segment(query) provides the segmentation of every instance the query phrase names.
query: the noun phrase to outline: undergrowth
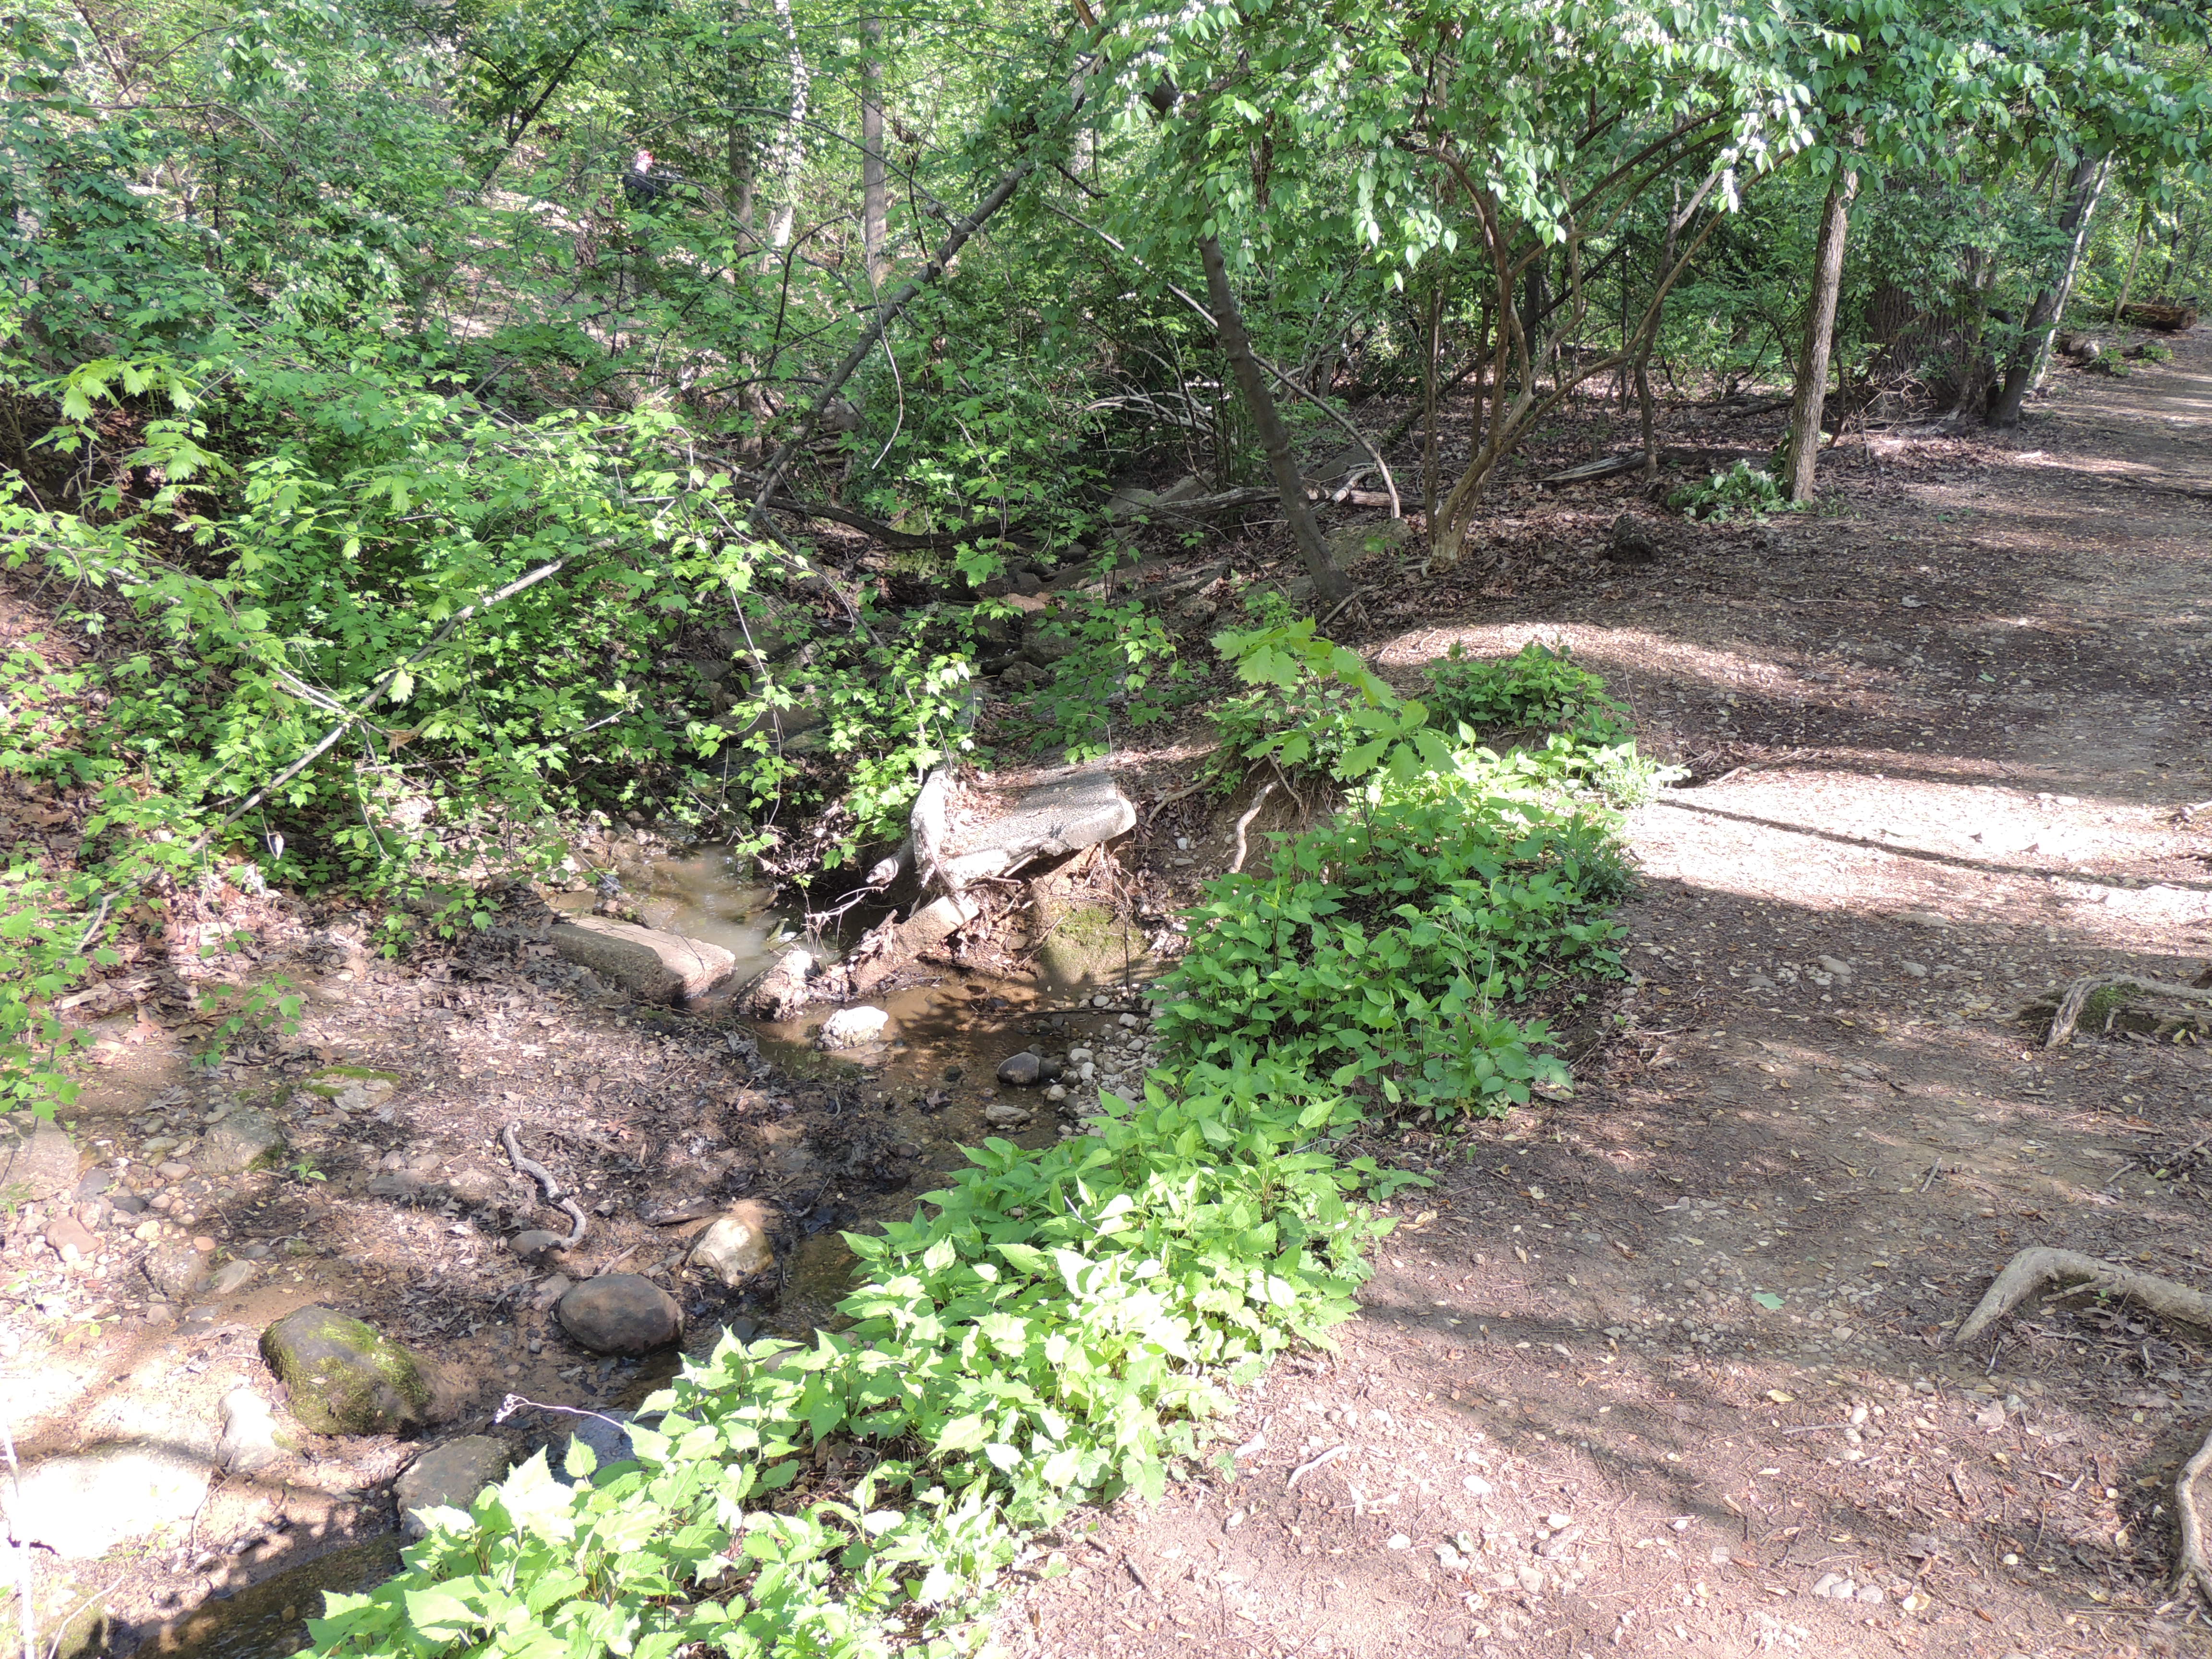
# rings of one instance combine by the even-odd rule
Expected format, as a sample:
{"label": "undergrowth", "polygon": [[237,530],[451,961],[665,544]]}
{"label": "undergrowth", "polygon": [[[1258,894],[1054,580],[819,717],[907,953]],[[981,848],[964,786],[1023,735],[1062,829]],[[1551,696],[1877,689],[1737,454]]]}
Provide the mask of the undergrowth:
{"label": "undergrowth", "polygon": [[729,1337],[647,1403],[630,1460],[603,1467],[572,1443],[562,1485],[541,1453],[463,1510],[436,1510],[398,1576],[367,1595],[335,1595],[311,1628],[316,1656],[670,1656],[711,1648],[739,1659],[946,1656],[974,1648],[994,1582],[1039,1551],[1026,1540],[1077,1504],[1152,1497],[1194,1472],[1226,1394],[1287,1345],[1318,1345],[1352,1313],[1368,1249],[1391,1224],[1361,1202],[1426,1179],[1339,1152],[1340,1139],[1380,1115],[1493,1113],[1565,1078],[1540,1024],[1516,1023],[1506,1009],[1535,989],[1615,969],[1615,926],[1603,914],[1627,880],[1607,809],[1468,744],[1455,749],[1310,621],[1279,622],[1218,641],[1248,683],[1283,688],[1323,680],[1344,687],[1352,735],[1334,762],[1352,797],[1335,819],[1278,846],[1274,873],[1214,882],[1158,1019],[1164,1063],[1133,1103],[1109,1097],[1091,1133],[1032,1151],[993,1138],[908,1222],[848,1238],[862,1265],[841,1310],[854,1323],[806,1346]]}

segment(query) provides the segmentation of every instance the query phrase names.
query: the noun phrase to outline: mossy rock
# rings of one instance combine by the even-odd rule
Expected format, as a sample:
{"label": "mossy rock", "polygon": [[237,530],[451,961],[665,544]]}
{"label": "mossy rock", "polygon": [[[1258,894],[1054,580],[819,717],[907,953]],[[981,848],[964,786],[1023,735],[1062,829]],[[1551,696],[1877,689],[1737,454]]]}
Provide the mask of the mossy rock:
{"label": "mossy rock", "polygon": [[393,1434],[416,1430],[428,1420],[434,1392],[422,1361],[364,1322],[322,1307],[297,1309],[264,1330],[260,1346],[264,1358],[288,1389],[292,1413],[306,1429],[322,1434]]}
{"label": "mossy rock", "polygon": [[1039,950],[1038,963],[1048,978],[1066,983],[1117,983],[1129,977],[1146,959],[1144,935],[1103,905],[1090,904],[1069,909],[1054,919],[1051,932]]}

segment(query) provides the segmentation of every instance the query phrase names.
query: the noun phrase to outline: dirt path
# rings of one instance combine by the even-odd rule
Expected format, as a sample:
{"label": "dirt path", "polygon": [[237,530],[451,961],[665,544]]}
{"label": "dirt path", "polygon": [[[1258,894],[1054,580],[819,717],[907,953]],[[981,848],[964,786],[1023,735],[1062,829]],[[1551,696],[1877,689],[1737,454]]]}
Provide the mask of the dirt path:
{"label": "dirt path", "polygon": [[2070,373],[2010,442],[1885,441],[1836,459],[1843,513],[1765,527],[1678,528],[1673,555],[1647,569],[1486,605],[1416,595],[1376,659],[1409,670],[1459,641],[1489,649],[1559,636],[1632,696],[1650,745],[1690,758],[1700,779],[1632,823],[1645,890],[1629,915],[1638,981],[1614,1010],[1628,1025],[1583,1077],[1577,1100],[1406,1153],[1437,1159],[1435,1188],[1410,1199],[1338,1356],[1283,1366],[1242,1403],[1237,1479],[1196,1470],[1163,1503],[1070,1527],[1050,1560],[1071,1571],[1012,1598],[998,1631],[1015,1655],[1814,1652],[1988,1655],[2203,1651],[2202,1609],[2169,1596],[2171,1478],[2212,1413],[2202,1352],[2184,1333],[2116,1308],[2045,1306],[1960,1352],[1946,1336],[2016,1248],[2057,1243],[2209,1283],[2203,1051],[2122,1030],[2046,1054],[2018,1011],[2092,966],[2193,977],[2212,952],[2212,844],[2179,809],[2212,796],[2212,693],[2198,670],[2212,623],[2212,337],[2123,381]]}

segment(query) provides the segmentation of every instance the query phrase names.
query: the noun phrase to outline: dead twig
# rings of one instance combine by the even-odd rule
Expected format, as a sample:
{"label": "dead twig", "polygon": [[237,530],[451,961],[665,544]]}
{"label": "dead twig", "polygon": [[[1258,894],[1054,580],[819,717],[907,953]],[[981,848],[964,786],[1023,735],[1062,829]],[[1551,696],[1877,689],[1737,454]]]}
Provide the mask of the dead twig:
{"label": "dead twig", "polygon": [[2047,1284],[2087,1286],[2108,1294],[2124,1297],[2164,1317],[2203,1328],[2212,1328],[2212,1297],[2177,1282],[2118,1266],[2080,1253],[2046,1247],[2030,1247],[2014,1255],[1956,1333],[1954,1346],[1964,1346]]}
{"label": "dead twig", "polygon": [[1234,858],[1228,867],[1228,873],[1234,874],[1240,872],[1248,851],[1247,831],[1277,786],[1272,780],[1262,785],[1249,807],[1237,822]]}
{"label": "dead twig", "polygon": [[2212,1004],[2212,988],[2197,988],[2129,975],[2086,975],[2071,984],[2058,1005],[2045,1043],[2046,1049],[2058,1047],[2071,1038],[2087,1001],[2099,991],[2108,988],[2129,988],[2146,994],[2202,1004]]}
{"label": "dead twig", "polygon": [[1295,1487],[1301,1479],[1321,1468],[1346,1455],[1349,1449],[1348,1444],[1340,1444],[1323,1452],[1292,1470],[1286,1482],[1286,1491]]}

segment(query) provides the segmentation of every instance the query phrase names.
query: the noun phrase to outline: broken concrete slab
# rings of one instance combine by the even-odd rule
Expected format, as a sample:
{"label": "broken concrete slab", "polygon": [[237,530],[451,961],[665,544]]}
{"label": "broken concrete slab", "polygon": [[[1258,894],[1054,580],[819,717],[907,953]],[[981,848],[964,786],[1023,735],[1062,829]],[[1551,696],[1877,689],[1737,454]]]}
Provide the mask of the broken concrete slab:
{"label": "broken concrete slab", "polygon": [[728,978],[736,968],[733,953],[719,945],[605,917],[583,916],[553,926],[549,939],[563,959],[587,969],[648,1001],[677,1002],[701,997]]}
{"label": "broken concrete slab", "polygon": [[1087,766],[1050,773],[1022,792],[1010,807],[954,824],[948,822],[942,774],[933,775],[915,808],[915,841],[925,868],[933,869],[939,881],[957,894],[976,879],[1006,874],[1036,860],[1060,856],[1115,838],[1136,827],[1135,805],[1121,792],[1110,768]]}
{"label": "broken concrete slab", "polygon": [[941,896],[906,920],[872,932],[848,963],[854,993],[866,995],[901,969],[912,965],[924,952],[939,946],[954,932],[982,914],[982,907],[971,899],[948,894]]}

